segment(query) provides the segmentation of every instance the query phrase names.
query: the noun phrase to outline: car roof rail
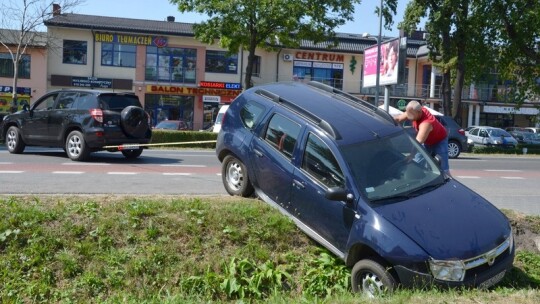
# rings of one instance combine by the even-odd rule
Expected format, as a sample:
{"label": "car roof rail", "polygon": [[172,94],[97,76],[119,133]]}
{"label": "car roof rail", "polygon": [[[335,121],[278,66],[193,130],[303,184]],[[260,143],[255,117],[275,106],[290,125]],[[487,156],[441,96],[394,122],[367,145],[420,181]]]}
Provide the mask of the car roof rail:
{"label": "car roof rail", "polygon": [[271,100],[276,103],[281,105],[310,120],[314,122],[323,130],[335,139],[341,139],[341,137],[337,130],[328,122],[309,111],[295,104],[290,101],[285,99],[278,95],[269,91],[262,89],[256,89],[255,93]]}
{"label": "car roof rail", "polygon": [[371,113],[376,115],[387,120],[397,126],[397,124],[392,115],[380,108],[370,103],[351,94],[345,92],[323,83],[316,81],[309,81],[307,84],[311,86],[327,92],[332,93],[338,95],[335,97],[345,97],[338,100],[340,100],[357,107],[359,106],[368,109]]}

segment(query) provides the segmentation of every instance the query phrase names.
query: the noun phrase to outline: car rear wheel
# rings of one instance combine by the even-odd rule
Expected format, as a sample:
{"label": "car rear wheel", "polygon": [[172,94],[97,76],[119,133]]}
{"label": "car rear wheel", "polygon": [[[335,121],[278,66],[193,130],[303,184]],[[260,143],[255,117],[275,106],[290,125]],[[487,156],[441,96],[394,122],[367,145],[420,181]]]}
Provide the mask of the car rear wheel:
{"label": "car rear wheel", "polygon": [[85,142],[83,135],[80,131],[72,131],[68,136],[66,140],[65,147],[66,152],[69,158],[74,161],[83,161],[87,159],[90,153],[90,151]]}
{"label": "car rear wheel", "polygon": [[461,147],[459,143],[455,141],[452,140],[448,142],[448,156],[453,159],[458,157],[459,156],[461,151]]}
{"label": "car rear wheel", "polygon": [[358,293],[362,293],[368,297],[373,298],[384,294],[393,292],[397,285],[396,281],[392,274],[380,263],[374,260],[368,259],[357,261],[352,270],[351,283],[353,292]]}
{"label": "car rear wheel", "polygon": [[222,179],[224,186],[226,190],[230,195],[237,196],[248,197],[252,195],[254,191],[254,189],[249,179],[245,165],[243,163],[233,156],[229,155],[223,160],[222,167]]}
{"label": "car rear wheel", "polygon": [[121,151],[125,158],[130,159],[134,159],[138,157],[142,154],[143,150],[143,148],[138,148],[140,149],[127,150],[123,150]]}
{"label": "car rear wheel", "polygon": [[122,110],[121,115],[121,125],[125,133],[130,136],[140,138],[144,136],[147,132],[149,128],[148,123],[145,112],[142,108],[135,106],[128,106]]}
{"label": "car rear wheel", "polygon": [[26,145],[22,139],[19,128],[15,126],[11,126],[8,130],[5,137],[5,143],[7,148],[10,153],[15,154],[19,154],[23,152],[25,148]]}

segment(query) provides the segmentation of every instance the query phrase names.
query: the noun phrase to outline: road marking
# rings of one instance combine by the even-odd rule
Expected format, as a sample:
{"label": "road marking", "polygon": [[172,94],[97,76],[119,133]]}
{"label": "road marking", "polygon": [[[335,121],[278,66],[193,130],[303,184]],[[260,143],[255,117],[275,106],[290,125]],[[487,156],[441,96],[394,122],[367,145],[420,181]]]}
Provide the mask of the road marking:
{"label": "road marking", "polygon": [[25,171],[0,171],[1,174],[11,174],[22,173]]}
{"label": "road marking", "polygon": [[13,164],[13,162],[0,162],[0,165],[8,165]]}
{"label": "road marking", "polygon": [[81,171],[54,171],[51,173],[56,174],[82,174],[85,172]]}
{"label": "road marking", "polygon": [[457,178],[470,179],[477,179],[481,177],[477,176],[457,176]]}
{"label": "road marking", "polygon": [[163,175],[170,176],[188,176],[192,174],[190,173],[163,173]]}
{"label": "road marking", "polygon": [[525,178],[522,177],[511,177],[511,176],[509,177],[501,176],[502,179],[508,179],[521,180]]}
{"label": "road marking", "polygon": [[62,163],[62,165],[71,165],[88,166],[94,166],[92,165],[101,166],[108,166],[111,164],[107,163],[89,163],[73,162],[69,162],[67,163]]}
{"label": "road marking", "polygon": [[165,165],[161,165],[159,166],[168,167],[198,167],[196,168],[205,167],[207,166],[203,165],[187,165],[171,164],[163,164]]}
{"label": "road marking", "polygon": [[217,176],[221,176],[223,174],[219,173],[216,173]]}
{"label": "road marking", "polygon": [[107,174],[112,175],[135,175],[139,173],[134,172],[107,172]]}
{"label": "road marking", "polygon": [[485,170],[483,171],[492,172],[522,172],[522,170]]}

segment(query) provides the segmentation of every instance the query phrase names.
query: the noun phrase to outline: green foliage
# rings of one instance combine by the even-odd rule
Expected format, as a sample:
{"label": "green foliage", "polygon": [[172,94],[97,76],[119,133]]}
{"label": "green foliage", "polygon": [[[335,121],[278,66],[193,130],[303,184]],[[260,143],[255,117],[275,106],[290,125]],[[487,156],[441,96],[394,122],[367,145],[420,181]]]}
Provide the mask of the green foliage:
{"label": "green foliage", "polygon": [[305,274],[302,279],[303,289],[304,293],[317,297],[326,298],[332,296],[336,293],[342,293],[350,289],[350,271],[343,263],[343,261],[337,259],[337,258],[326,251],[321,251],[318,257],[307,262],[305,268],[306,266]]}
{"label": "green foliage", "polygon": [[527,148],[527,154],[533,154],[537,155],[540,154],[540,146],[536,145],[530,145],[518,144],[517,148],[506,148],[494,146],[474,146],[470,152],[480,154],[506,154],[521,155],[525,154],[523,148]]}
{"label": "green foliage", "polygon": [[[153,130],[151,142],[152,146],[151,147],[180,148],[215,148],[215,141],[217,138],[217,133],[210,132],[196,131],[182,131],[160,130]],[[204,141],[209,143],[195,143],[196,142]],[[212,140],[213,142],[207,142]]]}

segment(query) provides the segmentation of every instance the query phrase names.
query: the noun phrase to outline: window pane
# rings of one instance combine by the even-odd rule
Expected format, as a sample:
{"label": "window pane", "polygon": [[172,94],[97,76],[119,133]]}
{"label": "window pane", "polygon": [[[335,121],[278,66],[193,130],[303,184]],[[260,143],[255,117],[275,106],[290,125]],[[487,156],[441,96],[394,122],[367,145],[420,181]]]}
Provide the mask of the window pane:
{"label": "window pane", "polygon": [[87,43],[88,42],[84,41],[64,40],[63,55],[63,63],[74,64],[86,64],[87,60]]}
{"label": "window pane", "polygon": [[329,147],[318,137],[311,133],[308,138],[305,154],[303,159],[302,168],[312,176],[328,187],[344,187],[344,176],[335,157]]}
{"label": "window pane", "polygon": [[101,58],[102,65],[110,66],[131,67],[135,67],[136,49],[136,45],[130,45],[114,43],[102,43],[102,60]]}
{"label": "window pane", "polygon": [[206,66],[205,68],[206,72],[223,73],[227,73],[236,74],[238,65],[238,57],[236,54],[227,56],[227,52],[221,51],[207,51],[206,56]]}

